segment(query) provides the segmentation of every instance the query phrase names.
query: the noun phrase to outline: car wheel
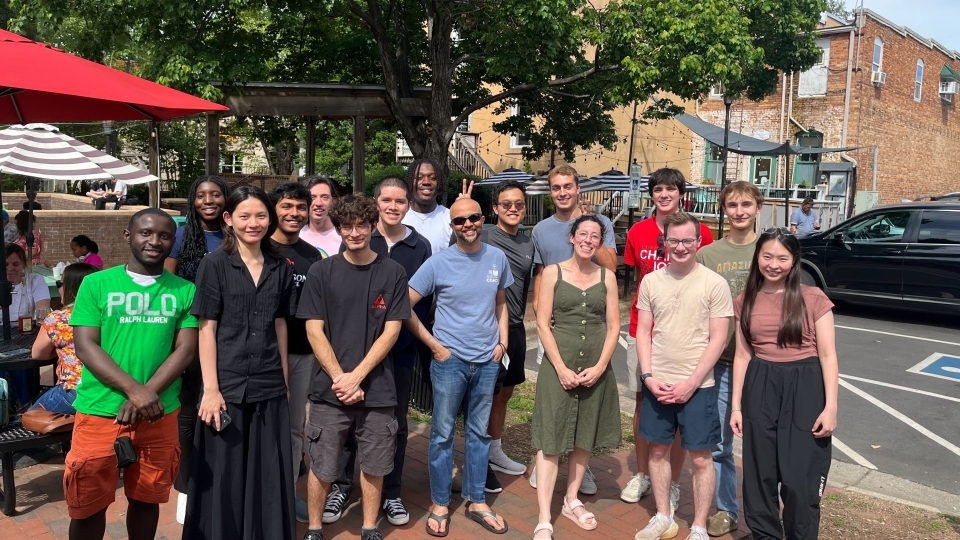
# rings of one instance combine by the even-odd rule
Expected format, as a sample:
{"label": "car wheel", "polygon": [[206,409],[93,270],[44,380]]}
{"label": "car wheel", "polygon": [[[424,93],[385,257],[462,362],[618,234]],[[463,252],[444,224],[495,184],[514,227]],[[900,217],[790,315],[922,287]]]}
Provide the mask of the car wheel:
{"label": "car wheel", "polygon": [[820,285],[814,276],[806,269],[800,268],[800,275],[802,284],[810,286],[820,287]]}

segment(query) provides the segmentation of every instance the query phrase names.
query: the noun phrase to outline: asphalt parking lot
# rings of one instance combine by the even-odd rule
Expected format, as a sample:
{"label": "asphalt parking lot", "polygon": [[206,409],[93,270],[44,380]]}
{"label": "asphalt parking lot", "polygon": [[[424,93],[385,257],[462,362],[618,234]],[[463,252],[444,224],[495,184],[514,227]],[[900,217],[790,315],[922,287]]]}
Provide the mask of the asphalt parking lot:
{"label": "asphalt parking lot", "polygon": [[[960,345],[960,318],[946,318],[927,314],[863,307],[843,304],[835,309],[837,341],[841,375],[838,428],[834,437],[834,459],[862,466],[960,496]],[[622,338],[612,362],[621,391],[621,409],[632,410],[632,398],[626,390],[626,343]],[[528,369],[536,371],[536,337],[530,335],[530,345],[525,364]],[[620,335],[625,338],[627,329],[625,324]]]}

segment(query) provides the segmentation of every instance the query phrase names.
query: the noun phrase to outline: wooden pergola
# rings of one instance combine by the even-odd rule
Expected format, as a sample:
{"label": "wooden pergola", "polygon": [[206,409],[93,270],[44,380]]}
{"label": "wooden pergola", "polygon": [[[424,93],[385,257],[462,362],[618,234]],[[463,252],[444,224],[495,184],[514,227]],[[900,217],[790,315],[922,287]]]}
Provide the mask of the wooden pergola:
{"label": "wooden pergola", "polygon": [[[385,87],[378,85],[352,85],[332,83],[286,83],[252,82],[241,85],[229,86],[213,83],[224,91],[226,98],[224,104],[230,109],[230,113],[212,113],[207,115],[206,166],[207,174],[217,174],[219,165],[219,120],[222,115],[243,116],[299,116],[305,118],[307,127],[306,170],[307,175],[315,173],[315,133],[317,120],[353,120],[353,192],[362,192],[364,188],[365,140],[365,122],[367,118],[394,118],[393,113],[387,104]],[[414,90],[416,97],[403,100],[402,104],[405,114],[425,117],[429,115],[431,88],[417,86]]]}

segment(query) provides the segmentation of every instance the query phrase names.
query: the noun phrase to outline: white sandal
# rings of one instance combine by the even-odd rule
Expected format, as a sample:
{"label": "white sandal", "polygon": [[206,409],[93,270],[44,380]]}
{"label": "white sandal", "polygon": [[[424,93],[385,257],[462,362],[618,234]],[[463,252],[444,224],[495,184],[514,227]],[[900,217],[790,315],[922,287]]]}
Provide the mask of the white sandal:
{"label": "white sandal", "polygon": [[[562,515],[577,523],[579,527],[585,530],[595,530],[599,524],[594,514],[590,512],[585,512],[579,516],[576,515],[574,511],[578,508],[585,508],[584,504],[578,499],[568,502],[564,496],[562,511]],[[586,522],[591,519],[593,519],[592,525]]]}
{"label": "white sandal", "polygon": [[[534,537],[535,537],[537,533],[543,530],[548,530],[552,536],[550,537],[552,540],[554,530],[552,526],[549,522],[540,522],[536,527],[533,533]],[[534,539],[537,540],[539,539]]]}

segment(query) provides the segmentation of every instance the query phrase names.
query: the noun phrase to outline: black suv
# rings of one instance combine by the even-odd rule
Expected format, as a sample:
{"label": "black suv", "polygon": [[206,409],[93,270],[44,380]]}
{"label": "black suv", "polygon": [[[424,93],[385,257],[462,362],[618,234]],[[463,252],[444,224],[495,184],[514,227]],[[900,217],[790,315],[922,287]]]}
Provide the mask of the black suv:
{"label": "black suv", "polygon": [[960,203],[944,202],[915,202],[873,208],[825,231],[799,237],[802,253],[802,276],[805,283],[818,286],[832,299],[890,307],[901,307],[955,315],[960,314]]}

